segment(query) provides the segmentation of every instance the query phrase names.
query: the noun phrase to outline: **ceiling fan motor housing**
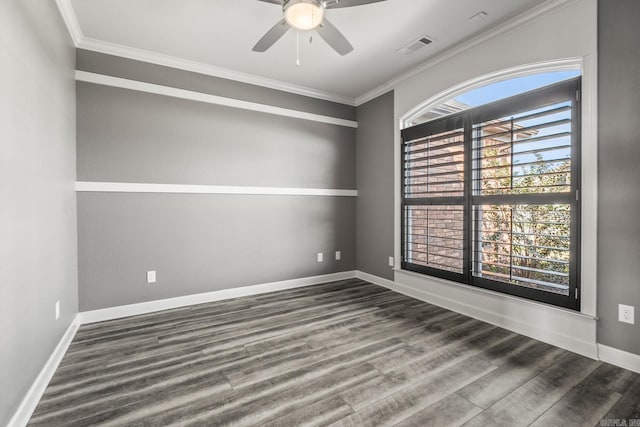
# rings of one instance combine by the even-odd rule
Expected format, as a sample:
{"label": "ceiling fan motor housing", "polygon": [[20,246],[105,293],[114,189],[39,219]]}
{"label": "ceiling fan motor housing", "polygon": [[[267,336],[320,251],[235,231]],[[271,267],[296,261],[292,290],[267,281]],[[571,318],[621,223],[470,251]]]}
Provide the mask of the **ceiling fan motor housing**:
{"label": "ceiling fan motor housing", "polygon": [[324,15],[324,8],[320,2],[316,0],[287,0],[283,5],[283,10],[285,19],[290,26],[299,30],[306,31],[315,29],[322,23]]}
{"label": "ceiling fan motor housing", "polygon": [[319,36],[334,50],[341,55],[345,55],[353,51],[353,47],[346,38],[329,20],[324,17],[325,9],[333,9],[357,6],[381,2],[387,0],[258,0],[258,1],[281,5],[284,17],[266,32],[253,48],[254,52],[265,52],[291,28],[301,31],[316,30]]}

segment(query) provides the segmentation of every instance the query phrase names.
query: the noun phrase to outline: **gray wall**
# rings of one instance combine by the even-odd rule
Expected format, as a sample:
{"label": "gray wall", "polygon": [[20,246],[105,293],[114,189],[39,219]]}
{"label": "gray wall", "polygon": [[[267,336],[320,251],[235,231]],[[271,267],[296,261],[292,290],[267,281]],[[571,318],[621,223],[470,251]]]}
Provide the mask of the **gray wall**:
{"label": "gray wall", "polygon": [[364,272],[388,279],[393,280],[393,270],[388,265],[388,257],[394,255],[394,128],[394,93],[391,91],[357,108],[357,120],[359,124],[357,132],[357,159],[356,163],[358,195],[356,207],[356,237],[357,269]]}
{"label": "gray wall", "polygon": [[[211,195],[84,193],[78,196],[79,233],[80,297],[82,311],[193,294],[354,269],[354,233],[355,203],[353,198],[289,196]],[[158,283],[145,284],[145,270],[158,270]],[[324,252],[326,259],[321,264],[316,261],[316,252]],[[342,250],[342,261],[334,261],[334,250]]]}
{"label": "gray wall", "polygon": [[[599,115],[598,124],[599,151],[598,272],[598,342],[640,355],[640,224],[638,220],[640,212],[640,166],[640,137],[638,131],[638,119],[640,115],[640,25],[640,3],[636,0],[601,0],[598,4]],[[623,324],[617,321],[618,307],[620,303],[636,306],[636,325]]]}
{"label": "gray wall", "polygon": [[[77,302],[75,168],[75,116],[74,49],[54,2],[37,0],[3,0],[0,4],[0,178],[1,185],[0,220],[0,363],[0,426],[7,423],[77,312]],[[56,322],[54,307],[57,300],[61,300],[61,317]]]}
{"label": "gray wall", "polygon": [[291,187],[355,189],[355,129],[310,121],[248,111],[79,82],[78,87],[78,161],[77,172],[79,181],[97,181]]}
{"label": "gray wall", "polygon": [[[79,290],[81,311],[355,269],[355,197],[214,195],[79,193],[78,198]],[[351,128],[195,102],[85,83],[77,83],[77,168],[79,181],[136,182],[167,184],[190,184],[355,189],[355,129]],[[134,75],[140,81],[143,77],[137,67],[147,70],[148,65],[129,61],[114,76]],[[194,81],[192,73],[170,72],[173,86],[182,87]],[[327,108],[326,101],[307,98],[305,111]],[[146,284],[146,270],[157,270],[157,284]],[[332,116],[337,117],[353,107],[337,108]],[[325,262],[316,262],[317,251],[325,254]],[[333,253],[339,249],[343,259],[335,262]],[[165,69],[151,74],[155,79],[165,75]]]}

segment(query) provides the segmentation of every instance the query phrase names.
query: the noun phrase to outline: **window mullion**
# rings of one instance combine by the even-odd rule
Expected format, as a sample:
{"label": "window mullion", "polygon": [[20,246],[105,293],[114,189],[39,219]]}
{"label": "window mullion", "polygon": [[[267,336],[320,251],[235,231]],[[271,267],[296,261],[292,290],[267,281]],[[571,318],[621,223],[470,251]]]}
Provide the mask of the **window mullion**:
{"label": "window mullion", "polygon": [[473,229],[472,225],[473,217],[472,212],[473,174],[473,125],[470,113],[464,114],[464,230],[463,257],[464,275],[466,283],[471,284],[473,272]]}
{"label": "window mullion", "polygon": [[512,194],[488,195],[478,195],[472,196],[472,205],[487,205],[524,204],[531,205],[554,204],[570,204],[575,202],[575,194],[567,192],[562,193]]}
{"label": "window mullion", "polygon": [[571,189],[572,191],[570,204],[571,208],[570,231],[571,239],[570,264],[570,294],[570,298],[574,299],[576,304],[576,308],[580,309],[580,301],[578,297],[578,290],[580,286],[580,273],[581,263],[579,254],[581,245],[581,234],[580,230],[581,218],[581,202],[578,197],[581,186],[581,117],[582,116],[580,99],[581,81],[576,82],[575,95],[572,100],[572,122],[571,137],[572,163],[571,172],[572,182]]}

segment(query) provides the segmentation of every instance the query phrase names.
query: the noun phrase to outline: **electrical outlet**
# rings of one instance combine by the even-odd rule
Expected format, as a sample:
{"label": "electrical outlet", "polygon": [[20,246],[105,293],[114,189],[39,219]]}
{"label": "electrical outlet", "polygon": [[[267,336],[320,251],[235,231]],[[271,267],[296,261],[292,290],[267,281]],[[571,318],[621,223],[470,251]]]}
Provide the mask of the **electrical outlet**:
{"label": "electrical outlet", "polygon": [[317,256],[317,262],[323,262],[323,253],[318,253]]}
{"label": "electrical outlet", "polygon": [[335,254],[335,260],[341,260],[341,251],[336,251]]}
{"label": "electrical outlet", "polygon": [[147,271],[146,273],[147,283],[156,283],[156,271]]}
{"label": "electrical outlet", "polygon": [[394,261],[394,257],[389,257],[388,263],[390,267],[394,267],[395,266]]}
{"label": "electrical outlet", "polygon": [[625,323],[634,324],[635,322],[634,310],[634,306],[630,306],[621,304],[619,304],[619,321]]}
{"label": "electrical outlet", "polygon": [[60,302],[58,299],[55,304],[55,320],[58,320],[60,316]]}

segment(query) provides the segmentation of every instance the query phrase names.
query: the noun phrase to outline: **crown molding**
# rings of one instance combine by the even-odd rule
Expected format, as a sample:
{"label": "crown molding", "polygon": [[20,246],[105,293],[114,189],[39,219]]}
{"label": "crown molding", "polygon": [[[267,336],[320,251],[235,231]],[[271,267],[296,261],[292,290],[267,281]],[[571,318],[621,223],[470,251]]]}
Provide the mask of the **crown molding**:
{"label": "crown molding", "polygon": [[343,96],[283,82],[212,65],[126,46],[94,39],[83,37],[76,46],[77,48],[139,61],[201,74],[259,86],[290,93],[352,106],[356,106],[353,98]]}
{"label": "crown molding", "polygon": [[578,1],[579,0],[550,0],[523,13],[503,23],[496,26],[492,29],[450,48],[419,65],[369,91],[361,96],[356,98],[355,105],[359,106],[382,95],[387,92],[394,89],[397,85],[410,78],[428,69],[484,42],[522,26],[529,24],[558,11]]}
{"label": "crown molding", "polygon": [[231,80],[314,98],[354,106],[359,106],[391,90],[404,81],[430,68],[482,43],[519,27],[533,22],[567,7],[580,0],[550,0],[519,15],[493,28],[451,48],[354,99],[350,97],[318,90],[258,76],[212,65],[131,47],[85,37],[82,33],[70,0],[56,0],[69,32],[77,48],[168,67]]}
{"label": "crown molding", "polygon": [[78,21],[71,0],[56,0],[57,5],[76,48],[83,49],[139,61],[226,79],[259,86],[281,91],[347,105],[355,106],[355,100],[351,97],[344,96],[258,76],[208,64],[131,47],[94,39],[84,36]]}
{"label": "crown molding", "polygon": [[83,35],[76,15],[72,5],[71,0],[56,0],[57,6],[63,19],[74,44],[76,48],[83,38]]}

